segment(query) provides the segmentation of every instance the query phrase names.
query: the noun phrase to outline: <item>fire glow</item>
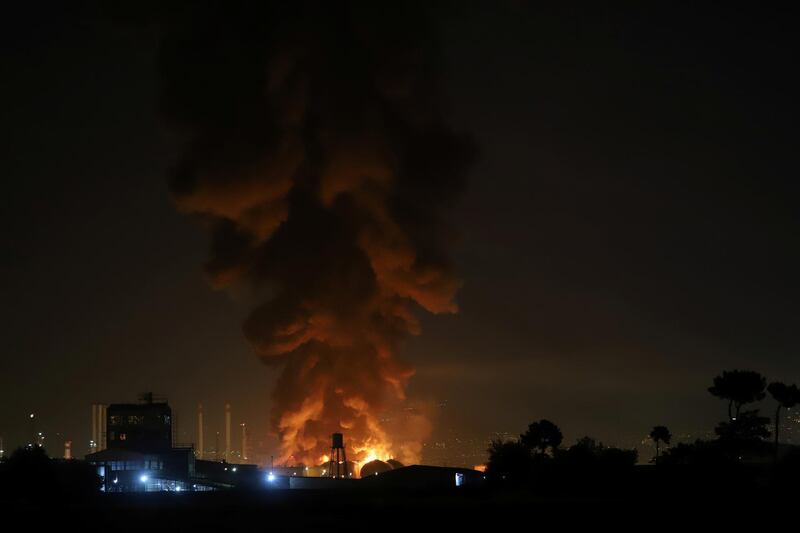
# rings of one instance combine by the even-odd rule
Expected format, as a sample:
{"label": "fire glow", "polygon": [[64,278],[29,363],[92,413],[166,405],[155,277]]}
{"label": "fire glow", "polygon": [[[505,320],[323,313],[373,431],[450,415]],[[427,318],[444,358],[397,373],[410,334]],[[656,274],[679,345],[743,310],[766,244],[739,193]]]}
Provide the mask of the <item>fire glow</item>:
{"label": "fire glow", "polygon": [[[450,234],[443,215],[461,189],[472,154],[472,142],[446,126],[439,108],[433,40],[419,37],[426,29],[417,10],[402,3],[389,10],[384,5],[331,5],[311,14],[290,2],[242,18],[241,26],[214,27],[215,40],[206,39],[207,28],[182,28],[177,39],[168,39],[162,54],[165,117],[187,135],[186,147],[171,179],[177,208],[200,218],[214,235],[206,270],[213,287],[256,287],[261,301],[243,323],[244,334],[262,361],[282,369],[273,393],[272,429],[280,440],[279,463],[319,465],[328,453],[330,435],[339,431],[347,435],[348,458],[360,465],[374,459],[395,458],[406,464],[420,462],[421,443],[431,426],[420,410],[387,424],[385,414],[407,406],[406,385],[415,371],[396,356],[400,342],[421,332],[417,312],[456,313],[454,298],[460,286],[446,251]],[[195,44],[225,47],[207,51],[214,64],[192,62]],[[225,85],[207,84],[208,79],[225,79]]]}
{"label": "fire glow", "polygon": [[[375,447],[359,448],[353,448],[349,451],[355,452],[355,458],[351,460],[348,455],[348,462],[352,462],[355,468],[351,475],[359,476],[364,465],[373,461],[378,460],[385,462],[394,459],[388,449],[385,445],[380,445]],[[330,456],[324,453],[317,461],[323,468],[326,472],[330,460]]]}

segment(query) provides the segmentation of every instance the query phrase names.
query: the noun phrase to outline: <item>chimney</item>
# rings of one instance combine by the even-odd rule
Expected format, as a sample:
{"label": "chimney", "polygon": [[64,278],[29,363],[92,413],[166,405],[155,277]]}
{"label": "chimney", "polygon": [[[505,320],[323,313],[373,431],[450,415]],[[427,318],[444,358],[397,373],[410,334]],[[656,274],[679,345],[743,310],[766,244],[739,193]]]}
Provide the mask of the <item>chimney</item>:
{"label": "chimney", "polygon": [[100,421],[99,447],[100,451],[107,449],[107,407],[105,404],[101,404],[100,407],[101,416]]}
{"label": "chimney", "polygon": [[247,453],[247,428],[245,423],[242,423],[241,426],[242,433],[241,438],[241,458],[242,462],[246,462],[248,460]]}
{"label": "chimney", "polygon": [[204,439],[203,410],[202,403],[199,403],[197,413],[197,447],[196,454],[198,459],[204,459]]}
{"label": "chimney", "polygon": [[92,429],[90,443],[90,453],[93,453],[97,451],[98,443],[98,415],[97,404],[92,404]]}
{"label": "chimney", "polygon": [[224,458],[225,462],[230,462],[230,450],[231,436],[230,432],[231,414],[231,407],[229,403],[225,403],[225,451]]}
{"label": "chimney", "polygon": [[92,434],[90,444],[90,452],[94,453],[95,452],[101,451],[107,448],[106,444],[107,422],[106,418],[107,410],[107,405],[96,403],[92,405]]}

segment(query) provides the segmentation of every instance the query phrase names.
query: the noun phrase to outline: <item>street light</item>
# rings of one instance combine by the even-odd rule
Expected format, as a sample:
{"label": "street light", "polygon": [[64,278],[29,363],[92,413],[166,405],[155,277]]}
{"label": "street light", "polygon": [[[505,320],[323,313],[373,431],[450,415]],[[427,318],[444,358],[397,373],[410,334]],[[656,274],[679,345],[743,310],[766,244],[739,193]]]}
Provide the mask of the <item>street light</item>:
{"label": "street light", "polygon": [[38,441],[36,431],[35,414],[30,412],[29,417],[31,425],[31,434],[32,438],[31,445],[32,448],[38,446]]}

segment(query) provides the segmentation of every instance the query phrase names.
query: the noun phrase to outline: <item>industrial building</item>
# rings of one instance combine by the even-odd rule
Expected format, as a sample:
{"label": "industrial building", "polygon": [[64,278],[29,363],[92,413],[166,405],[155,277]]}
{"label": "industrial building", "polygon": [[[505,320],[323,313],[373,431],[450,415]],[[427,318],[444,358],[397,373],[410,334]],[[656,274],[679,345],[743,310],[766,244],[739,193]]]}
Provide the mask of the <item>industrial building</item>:
{"label": "industrial building", "polygon": [[[341,433],[333,433],[332,438],[330,460],[318,476],[313,475],[310,467],[289,467],[275,468],[270,471],[271,485],[276,488],[305,489],[337,489],[348,488],[355,489],[394,488],[417,489],[447,489],[466,486],[478,486],[484,483],[485,477],[483,472],[467,468],[457,468],[419,465],[405,466],[395,460],[382,461],[375,460],[361,466],[361,479],[353,477],[356,465],[346,460],[344,438]],[[319,467],[313,469],[319,471]]]}
{"label": "industrial building", "polygon": [[[144,394],[139,403],[121,404],[112,404],[100,410],[93,407],[93,428],[105,428],[104,434],[98,435],[97,448],[101,450],[87,455],[85,460],[95,466],[102,481],[102,490],[109,492],[188,491],[212,490],[232,487],[241,484],[253,484],[261,477],[255,465],[229,465],[225,463],[197,460],[192,446],[175,446],[173,442],[173,416],[171,408],[165,400],[155,399],[152,394]],[[105,414],[105,419],[101,421],[95,416],[98,411]]]}
{"label": "industrial building", "polygon": [[418,489],[441,489],[466,486],[473,487],[483,485],[486,476],[482,472],[467,468],[460,468],[420,465],[412,465],[387,471],[360,479],[360,482],[370,487]]}
{"label": "industrial building", "polygon": [[[106,406],[92,406],[93,435],[97,451],[86,456],[86,461],[95,466],[105,492],[202,491],[236,488],[255,490],[272,489],[321,489],[395,487],[418,488],[442,488],[481,484],[484,475],[476,470],[415,465],[406,468],[393,461],[385,463],[376,460],[370,475],[363,479],[354,479],[355,464],[346,459],[343,434],[333,434],[331,460],[321,467],[277,467],[262,471],[255,465],[203,460],[196,457],[194,446],[176,446],[173,437],[174,414],[167,402],[145,393],[138,403],[113,404]],[[225,415],[227,457],[230,449],[230,406],[226,404]],[[202,437],[202,408],[198,407],[199,431]]]}

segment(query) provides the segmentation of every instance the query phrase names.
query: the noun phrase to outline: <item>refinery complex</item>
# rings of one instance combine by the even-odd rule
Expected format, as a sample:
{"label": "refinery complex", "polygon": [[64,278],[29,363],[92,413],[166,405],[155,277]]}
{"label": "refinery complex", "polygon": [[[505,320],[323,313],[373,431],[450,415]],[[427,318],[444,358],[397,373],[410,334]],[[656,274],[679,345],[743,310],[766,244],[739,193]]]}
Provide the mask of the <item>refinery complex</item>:
{"label": "refinery complex", "polygon": [[357,487],[376,484],[389,486],[432,487],[475,485],[483,483],[483,473],[473,469],[414,465],[406,466],[392,459],[382,461],[377,459],[361,464],[347,460],[347,438],[343,433],[332,433],[329,453],[321,465],[267,465],[262,467],[248,462],[246,424],[241,424],[241,449],[234,459],[231,446],[231,409],[228,403],[225,408],[224,448],[221,454],[218,441],[212,459],[205,454],[203,410],[200,404],[197,413],[197,442],[193,444],[176,444],[173,413],[167,401],[149,393],[141,396],[138,402],[92,406],[92,435],[89,452],[84,459],[95,468],[104,492],[207,491],[234,489],[265,490]]}

